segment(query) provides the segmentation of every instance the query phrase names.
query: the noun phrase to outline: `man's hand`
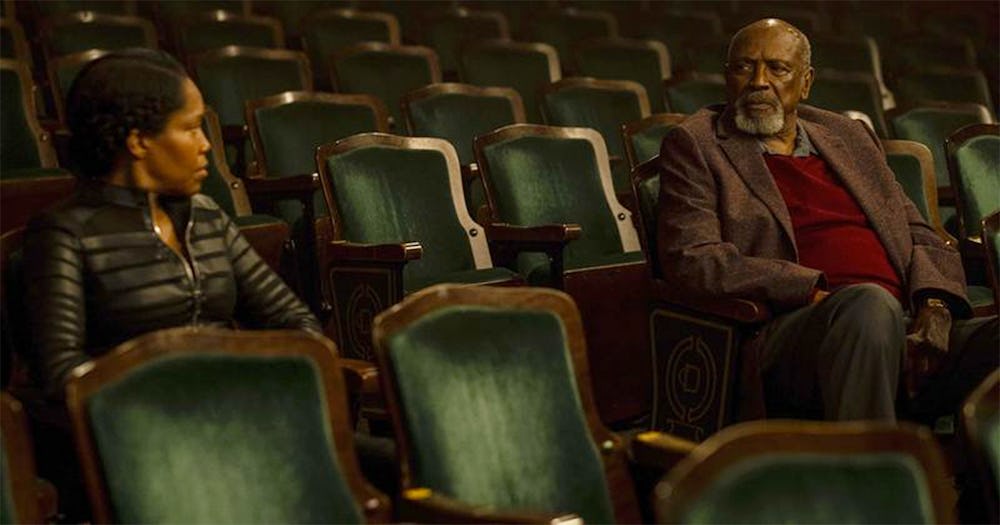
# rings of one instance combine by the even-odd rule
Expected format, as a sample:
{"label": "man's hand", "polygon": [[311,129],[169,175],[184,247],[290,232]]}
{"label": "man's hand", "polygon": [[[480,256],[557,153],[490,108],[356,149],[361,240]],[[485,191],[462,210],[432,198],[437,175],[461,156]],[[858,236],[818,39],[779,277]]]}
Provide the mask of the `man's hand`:
{"label": "man's hand", "polygon": [[952,322],[950,310],[939,302],[935,303],[931,300],[932,304],[924,305],[919,311],[910,328],[910,333],[907,337],[907,369],[905,373],[906,385],[908,392],[912,397],[924,386],[928,378],[934,374],[940,367],[949,348],[949,334]]}
{"label": "man's hand", "polygon": [[815,304],[820,302],[828,296],[829,296],[831,292],[824,290],[816,288],[813,292],[811,296],[810,303]]}

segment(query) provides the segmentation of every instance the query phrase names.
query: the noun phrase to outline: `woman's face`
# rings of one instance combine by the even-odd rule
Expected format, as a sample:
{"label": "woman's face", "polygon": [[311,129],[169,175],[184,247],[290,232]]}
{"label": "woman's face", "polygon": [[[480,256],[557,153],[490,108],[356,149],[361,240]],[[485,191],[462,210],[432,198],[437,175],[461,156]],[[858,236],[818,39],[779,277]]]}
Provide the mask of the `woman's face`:
{"label": "woman's face", "polygon": [[170,114],[163,130],[155,135],[147,136],[143,138],[147,153],[142,161],[146,178],[146,190],[165,195],[188,196],[199,192],[203,181],[207,176],[207,154],[210,150],[210,145],[202,129],[202,121],[205,111],[202,96],[193,82],[189,79],[184,79],[182,89],[184,105]]}

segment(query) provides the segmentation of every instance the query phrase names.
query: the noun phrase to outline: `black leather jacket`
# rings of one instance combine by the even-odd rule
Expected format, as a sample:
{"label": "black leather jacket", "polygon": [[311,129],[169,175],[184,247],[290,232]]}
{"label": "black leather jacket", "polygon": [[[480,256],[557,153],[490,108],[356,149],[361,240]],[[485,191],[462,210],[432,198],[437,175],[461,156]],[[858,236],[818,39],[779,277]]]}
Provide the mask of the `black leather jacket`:
{"label": "black leather jacket", "polygon": [[206,325],[255,328],[295,328],[319,332],[320,326],[308,309],[252,249],[231,220],[210,198],[200,194],[189,198],[159,198],[182,238],[191,262],[190,266],[154,233],[148,194],[134,189],[95,183],[83,183],[73,199],[31,220],[24,238],[24,269],[31,344],[48,395],[60,398],[66,377],[73,368],[138,335],[163,328],[190,325]]}

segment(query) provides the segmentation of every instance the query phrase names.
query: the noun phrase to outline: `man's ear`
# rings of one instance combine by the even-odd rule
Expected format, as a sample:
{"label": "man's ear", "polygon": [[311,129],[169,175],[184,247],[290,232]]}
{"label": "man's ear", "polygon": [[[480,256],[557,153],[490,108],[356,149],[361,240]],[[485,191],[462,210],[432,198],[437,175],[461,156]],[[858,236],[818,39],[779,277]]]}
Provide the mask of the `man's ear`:
{"label": "man's ear", "polygon": [[126,147],[132,157],[136,159],[143,159],[147,154],[148,150],[144,136],[136,129],[132,129],[129,133],[126,139]]}
{"label": "man's ear", "polygon": [[814,68],[809,67],[805,74],[802,93],[801,100],[807,100],[813,83],[815,73]]}

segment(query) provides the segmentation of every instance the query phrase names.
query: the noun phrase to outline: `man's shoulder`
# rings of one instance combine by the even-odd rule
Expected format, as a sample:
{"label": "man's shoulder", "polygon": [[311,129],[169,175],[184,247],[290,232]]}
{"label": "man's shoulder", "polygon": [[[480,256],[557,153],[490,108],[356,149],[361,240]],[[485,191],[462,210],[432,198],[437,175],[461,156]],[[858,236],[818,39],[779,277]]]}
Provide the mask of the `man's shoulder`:
{"label": "man's shoulder", "polygon": [[797,115],[800,120],[816,125],[824,127],[837,134],[847,134],[864,133],[864,125],[853,119],[836,112],[831,111],[808,105],[802,104],[797,108]]}
{"label": "man's shoulder", "polygon": [[725,109],[725,105],[712,105],[703,108],[690,115],[675,127],[682,129],[695,136],[706,135],[714,135],[715,131],[716,122]]}

